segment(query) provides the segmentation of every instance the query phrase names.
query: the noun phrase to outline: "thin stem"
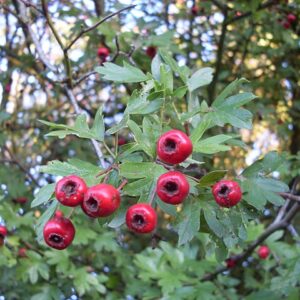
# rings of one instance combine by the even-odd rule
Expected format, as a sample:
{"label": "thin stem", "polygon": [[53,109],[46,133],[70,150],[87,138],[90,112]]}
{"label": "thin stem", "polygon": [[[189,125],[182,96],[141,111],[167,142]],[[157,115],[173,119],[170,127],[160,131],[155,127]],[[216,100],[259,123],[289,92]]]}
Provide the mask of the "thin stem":
{"label": "thin stem", "polygon": [[126,180],[125,178],[121,183],[119,187],[117,189],[118,191],[122,190],[122,189],[128,182],[127,178]]}
{"label": "thin stem", "polygon": [[[93,25],[94,26],[89,27],[84,30],[81,31],[78,36],[73,39],[70,43],[64,50],[68,51],[74,44],[75,42],[85,34],[95,29],[100,25],[105,22],[109,19],[119,14],[124,11],[134,8],[137,5],[131,5],[129,6],[119,10],[118,11],[107,16]],[[41,0],[44,1],[46,0]]]}

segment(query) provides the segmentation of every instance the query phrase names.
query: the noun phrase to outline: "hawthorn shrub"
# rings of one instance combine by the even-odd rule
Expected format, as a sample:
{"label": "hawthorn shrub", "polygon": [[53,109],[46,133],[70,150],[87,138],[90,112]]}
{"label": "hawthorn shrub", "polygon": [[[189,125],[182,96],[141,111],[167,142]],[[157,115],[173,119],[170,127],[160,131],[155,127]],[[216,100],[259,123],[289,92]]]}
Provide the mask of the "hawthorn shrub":
{"label": "hawthorn shrub", "polygon": [[[59,20],[53,11],[57,8],[59,17],[84,15],[76,5],[57,3],[58,7],[43,0],[41,2],[13,1],[3,6],[4,12],[17,20],[30,45],[23,54],[24,66],[18,65],[13,33],[3,50],[10,58],[8,63],[37,78],[34,89],[49,93],[45,109],[21,113],[20,117],[33,119],[37,134],[33,145],[30,129],[23,135],[9,127],[27,124],[15,119],[18,111],[8,114],[12,76],[7,69],[8,84],[5,80],[0,116],[2,165],[0,171],[2,195],[0,202],[0,299],[214,299],[299,299],[300,267],[298,237],[295,221],[299,208],[299,153],[269,151],[247,166],[237,167],[234,159],[240,159],[236,153],[246,153],[248,145],[241,138],[242,133],[252,130],[253,122],[262,111],[272,121],[274,111],[264,103],[259,80],[247,81],[241,71],[228,70],[220,73],[221,59],[217,52],[217,64],[192,63],[189,54],[199,46],[192,38],[193,26],[208,24],[216,31],[215,23],[208,19],[221,11],[224,17],[220,43],[230,24],[253,15],[261,22],[269,18],[259,12],[272,4],[276,13],[286,16],[292,29],[279,22],[280,34],[289,29],[291,41],[297,33],[296,15],[288,13],[289,3],[282,4],[275,1],[252,5],[241,3],[231,5],[217,1],[203,1],[203,7],[196,1],[188,1],[187,6],[177,3],[179,21],[183,17],[190,23],[186,64],[179,63],[182,52],[169,31],[159,35],[149,33],[141,22],[137,22],[141,31],[145,30],[148,40],[141,42],[133,32],[121,34],[122,23],[113,22],[114,30],[109,27],[110,18],[139,9],[147,13],[147,4],[119,8],[105,18],[92,19],[92,23],[76,22],[69,37],[60,32],[53,19]],[[40,22],[48,30],[63,55],[56,66],[35,35]],[[77,61],[71,58],[72,51],[84,37],[89,37],[86,53]],[[35,153],[33,166],[40,165],[38,169],[25,167],[32,161],[27,151],[24,157],[15,155],[15,147]],[[102,91],[108,88],[112,101],[98,101]],[[119,121],[107,122],[108,114],[120,113]],[[80,86],[92,75],[102,81]],[[219,90],[215,85],[224,76],[228,78]],[[100,2],[95,0],[96,15],[101,16]],[[92,34],[101,27],[97,42]],[[81,76],[77,75],[81,67],[88,71]],[[91,102],[83,96],[91,90]],[[252,54],[257,56],[262,49],[254,49]],[[166,14],[172,15],[169,11],[171,3],[166,5]],[[60,99],[53,106],[51,96]],[[235,38],[239,40],[241,33],[237,30]]]}

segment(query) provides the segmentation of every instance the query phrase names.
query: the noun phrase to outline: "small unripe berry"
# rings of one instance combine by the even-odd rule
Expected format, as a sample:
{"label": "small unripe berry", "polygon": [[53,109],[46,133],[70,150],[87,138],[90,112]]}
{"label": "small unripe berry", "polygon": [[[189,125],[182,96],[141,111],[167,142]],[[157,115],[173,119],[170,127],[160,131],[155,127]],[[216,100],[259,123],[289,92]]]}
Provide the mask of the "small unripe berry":
{"label": "small unripe berry", "polygon": [[219,206],[228,208],[234,206],[241,200],[242,194],[239,184],[237,182],[229,180],[222,180],[218,182],[212,187],[212,192],[215,199],[215,200]]}
{"label": "small unripe berry", "polygon": [[82,209],[84,213],[91,217],[95,218],[100,217],[107,217],[113,213],[119,208],[120,204],[120,194],[118,190],[114,186],[107,184],[99,184],[89,188],[86,193],[83,201],[81,205]]}
{"label": "small unripe berry", "polygon": [[258,254],[261,259],[265,259],[269,256],[270,252],[270,250],[268,246],[264,245],[262,245],[262,247],[261,245],[257,251]]}
{"label": "small unripe berry", "polygon": [[74,238],[75,234],[75,229],[73,223],[69,219],[64,217],[61,211],[56,211],[55,216],[46,223],[43,230],[44,239],[47,245],[53,248],[58,250],[62,250],[68,247],[72,242]]}
{"label": "small unripe berry", "polygon": [[154,58],[157,52],[157,48],[153,46],[149,46],[148,48],[147,46],[146,52],[147,56],[148,56],[152,59]]}
{"label": "small unripe berry", "polygon": [[157,154],[160,159],[165,162],[171,164],[177,164],[182,162],[192,153],[193,147],[192,143],[190,139],[184,132],[177,130],[171,130],[161,135],[157,143]]}
{"label": "small unripe berry", "polygon": [[153,231],[156,227],[157,223],[157,215],[154,209],[148,204],[143,203],[139,203],[132,206],[127,210],[126,217],[126,221],[127,227],[137,233],[149,233]]}
{"label": "small unripe berry", "polygon": [[183,202],[189,193],[189,184],[186,178],[181,172],[175,171],[171,171],[162,175],[158,178],[156,190],[158,197],[164,202],[175,205]]}
{"label": "small unripe berry", "polygon": [[55,195],[58,201],[65,206],[74,207],[82,203],[85,194],[87,190],[87,186],[84,180],[81,178],[75,175],[71,175],[63,178],[57,182],[55,189]]}

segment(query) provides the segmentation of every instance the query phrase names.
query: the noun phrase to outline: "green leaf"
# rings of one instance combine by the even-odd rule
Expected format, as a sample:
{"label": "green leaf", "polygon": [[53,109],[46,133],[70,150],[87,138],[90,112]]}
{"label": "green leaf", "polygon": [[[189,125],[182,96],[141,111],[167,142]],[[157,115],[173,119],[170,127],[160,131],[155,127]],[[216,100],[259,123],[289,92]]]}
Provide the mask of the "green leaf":
{"label": "green leaf", "polygon": [[214,70],[211,68],[202,68],[193,74],[187,81],[187,85],[190,92],[192,92],[197,89],[203,86],[207,85],[212,81],[213,75],[212,75]]}
{"label": "green leaf", "polygon": [[200,209],[201,211],[200,203],[198,200],[194,200],[188,197],[184,203],[183,209],[178,216],[177,224],[176,229],[178,233],[179,238],[178,242],[178,246],[184,245],[185,244],[193,239],[193,238],[198,232],[200,228]]}
{"label": "green leaf", "polygon": [[96,176],[101,170],[99,167],[87,162],[77,159],[73,158],[68,160],[67,162],[62,162],[57,160],[51,161],[45,166],[41,166],[40,170],[41,172],[53,175],[60,176],[76,175],[84,179],[88,185],[92,185],[98,183]]}
{"label": "green leaf", "polygon": [[154,79],[158,81],[160,81],[160,67],[162,63],[160,56],[157,53],[153,59],[152,58],[151,67],[151,71]]}
{"label": "green leaf", "polygon": [[173,92],[173,97],[182,98],[184,97],[187,91],[187,87],[186,86],[182,86],[178,88]]}
{"label": "green leaf", "polygon": [[159,53],[162,58],[171,68],[175,74],[177,73],[184,83],[186,83],[188,74],[187,73],[183,67],[179,67],[176,61],[169,55],[168,51],[167,51],[163,49],[159,49]]}
{"label": "green leaf", "polygon": [[113,81],[117,82],[130,83],[136,83],[148,80],[149,79],[140,69],[136,68],[125,62],[123,62],[123,67],[122,67],[110,62],[106,62],[100,67],[96,67],[94,70],[100,74],[104,75],[104,79]]}
{"label": "green leaf", "polygon": [[242,175],[245,177],[255,177],[261,174],[267,175],[276,170],[285,162],[284,158],[277,153],[276,151],[272,151],[265,155],[265,157],[255,162],[250,166],[243,171]]}
{"label": "green leaf", "polygon": [[227,171],[228,170],[216,170],[209,173],[201,178],[198,184],[199,187],[209,187],[216,183],[216,182],[220,180],[226,175]]}
{"label": "green leaf", "polygon": [[229,109],[237,108],[246,104],[256,98],[258,97],[254,95],[254,94],[246,92],[245,93],[241,93],[230,97],[226,99],[225,100],[221,105],[214,107],[218,107],[219,109],[228,108],[226,109],[231,108]]}
{"label": "green leaf", "polygon": [[232,139],[232,136],[226,135],[220,134],[222,135],[217,135],[212,137],[201,140],[194,145],[193,151],[201,153],[210,154],[216,153],[222,151],[226,151],[231,149],[231,147],[221,144],[228,140]]}
{"label": "green leaf", "polygon": [[162,201],[157,197],[155,197],[155,201],[160,208],[161,210],[162,208],[163,212],[167,213],[167,214],[172,216],[176,216],[177,212],[176,214],[176,207],[173,205],[168,204]]}
{"label": "green leaf", "polygon": [[212,121],[207,119],[202,119],[197,127],[193,130],[191,135],[190,138],[193,144],[194,144],[201,139],[201,138],[207,129],[209,129],[212,123]]}
{"label": "green leaf", "polygon": [[37,238],[38,242],[41,242],[43,239],[43,229],[47,221],[51,218],[55,211],[58,205],[59,204],[57,200],[53,200],[53,201],[47,209],[43,214],[38,220],[37,224],[35,225],[35,229],[37,234]]}
{"label": "green leaf", "polygon": [[165,88],[167,90],[172,93],[173,91],[173,74],[171,70],[168,65],[162,64],[160,67],[160,74],[161,82]]}
{"label": "green leaf", "polygon": [[249,82],[244,78],[240,78],[242,79],[237,79],[228,85],[219,95],[212,104],[216,107],[220,106],[227,97],[232,94],[235,93],[240,86],[241,84]]}
{"label": "green leaf", "polygon": [[31,203],[31,206],[32,208],[40,205],[45,203],[50,200],[50,199],[53,194],[55,187],[55,183],[51,183],[53,184],[49,184],[41,188],[36,195],[34,199]]}
{"label": "green leaf", "polygon": [[225,234],[224,226],[223,225],[217,218],[216,213],[211,207],[207,207],[206,209],[203,209],[204,215],[204,217],[210,229],[220,238],[222,238]]}
{"label": "green leaf", "polygon": [[93,135],[98,137],[97,139],[98,141],[102,141],[104,140],[104,136],[105,128],[103,116],[102,110],[102,106],[100,106],[96,113],[95,118],[93,125],[91,129],[91,131],[93,134]]}
{"label": "green leaf", "polygon": [[152,178],[157,178],[162,174],[166,172],[166,171],[163,166],[157,164],[152,162],[126,162],[120,165],[120,176],[122,176],[129,179]]}

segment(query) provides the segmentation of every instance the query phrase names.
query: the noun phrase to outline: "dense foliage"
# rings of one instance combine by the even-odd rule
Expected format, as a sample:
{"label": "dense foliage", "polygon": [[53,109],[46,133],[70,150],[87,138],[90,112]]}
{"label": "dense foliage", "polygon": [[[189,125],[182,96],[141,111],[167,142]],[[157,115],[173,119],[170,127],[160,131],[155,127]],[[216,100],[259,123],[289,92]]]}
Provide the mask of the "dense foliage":
{"label": "dense foliage", "polygon": [[[1,80],[0,143],[0,224],[8,229],[7,236],[0,229],[0,299],[242,299],[299,299],[300,257],[299,239],[300,145],[299,30],[300,2],[275,0],[227,1],[220,0],[184,1],[138,1],[137,6],[127,1],[92,0],[86,1],[45,1],[10,0],[1,2],[0,21],[0,76]],[[104,182],[121,188],[121,207],[113,214],[105,218],[90,219],[78,208],[63,207],[54,197],[55,184],[60,179],[71,174],[79,176],[90,186]],[[179,164],[167,164],[158,159],[156,146],[160,135],[172,129],[177,129],[189,135],[193,145],[193,154]],[[43,227],[58,208],[70,217],[76,229],[75,240],[66,250],[59,251],[47,247],[43,240]],[[190,186],[189,197],[181,205],[166,204],[156,196],[157,179],[169,169],[184,173]],[[151,203],[158,214],[158,226],[152,234],[143,235],[131,232],[124,223],[127,209],[135,203]],[[211,187],[223,178],[237,181],[243,192],[242,199],[235,207],[221,208],[214,200]]]}

